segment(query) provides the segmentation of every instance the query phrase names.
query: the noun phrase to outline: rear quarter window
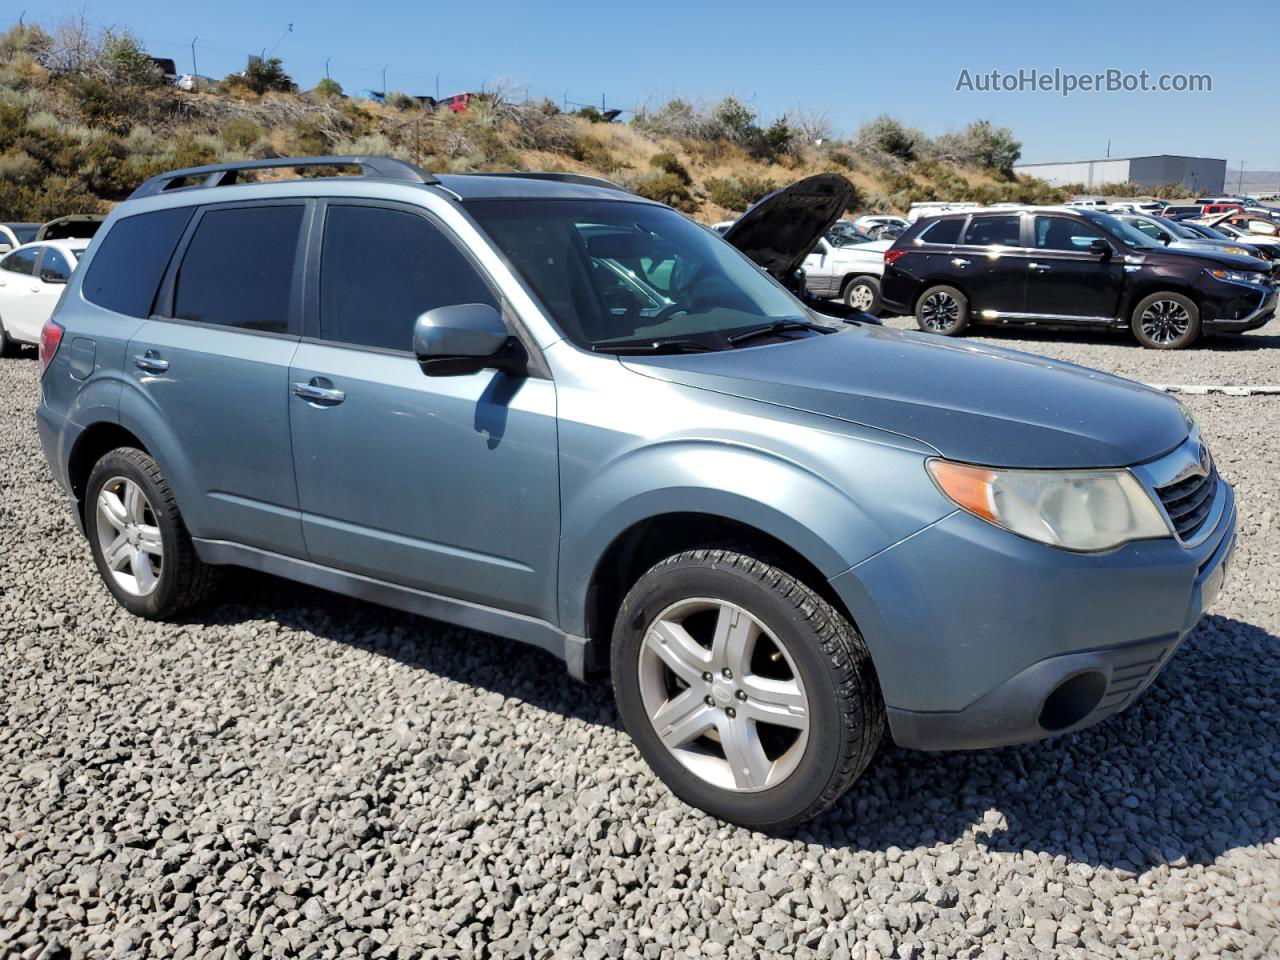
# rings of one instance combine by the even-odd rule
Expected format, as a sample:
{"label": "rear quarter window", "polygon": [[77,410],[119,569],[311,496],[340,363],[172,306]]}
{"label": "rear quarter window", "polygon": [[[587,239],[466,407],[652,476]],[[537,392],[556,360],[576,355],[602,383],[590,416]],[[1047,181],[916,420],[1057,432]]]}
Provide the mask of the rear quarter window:
{"label": "rear quarter window", "polygon": [[160,283],[176,244],[192,215],[192,208],[180,207],[125,217],[117,221],[103,237],[82,282],[81,293],[89,302],[115,312],[145,319],[150,313]]}
{"label": "rear quarter window", "polygon": [[918,239],[923,242],[938,244],[956,244],[959,240],[964,218],[956,219],[937,220],[926,227],[921,233]]}

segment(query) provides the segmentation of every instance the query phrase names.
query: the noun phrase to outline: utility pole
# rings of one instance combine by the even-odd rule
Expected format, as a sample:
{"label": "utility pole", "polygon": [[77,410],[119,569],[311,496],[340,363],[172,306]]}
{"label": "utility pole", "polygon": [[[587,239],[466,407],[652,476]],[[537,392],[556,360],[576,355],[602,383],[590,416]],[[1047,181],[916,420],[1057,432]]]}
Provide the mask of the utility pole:
{"label": "utility pole", "polygon": [[382,70],[382,92],[384,100],[388,91],[387,86],[386,75],[388,67],[385,64]]}
{"label": "utility pole", "polygon": [[331,57],[326,57],[325,63],[326,79],[330,79],[330,69],[329,69]]}
{"label": "utility pole", "polygon": [[193,75],[198,75],[198,68],[196,60],[196,52],[195,48],[198,37],[198,35],[193,38],[191,42],[191,49],[193,61]]}
{"label": "utility pole", "polygon": [[1111,141],[1112,140],[1108,139],[1106,149],[1106,158],[1110,158]]}
{"label": "utility pole", "polygon": [[567,113],[568,102],[567,98],[568,94],[567,89],[564,93],[563,102],[562,112]]}
{"label": "utility pole", "polygon": [[1242,193],[1243,174],[1244,174],[1245,161],[1243,159],[1240,164],[1240,168],[1238,184],[1238,193]]}
{"label": "utility pole", "polygon": [[601,111],[602,113],[606,111],[606,97],[604,93],[602,93],[602,97],[601,102],[602,102]]}
{"label": "utility pole", "polygon": [[438,102],[440,98],[440,73],[438,72],[435,76],[435,97]]}

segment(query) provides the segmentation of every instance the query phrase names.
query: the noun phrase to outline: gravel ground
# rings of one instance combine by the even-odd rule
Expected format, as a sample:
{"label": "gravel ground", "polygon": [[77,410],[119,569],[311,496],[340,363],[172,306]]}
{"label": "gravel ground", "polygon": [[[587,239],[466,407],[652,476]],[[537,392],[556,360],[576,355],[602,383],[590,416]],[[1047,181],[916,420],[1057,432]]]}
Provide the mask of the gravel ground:
{"label": "gravel ground", "polygon": [[[1243,506],[1235,573],[1217,606],[1135,707],[1091,730],[1034,746],[931,756],[887,747],[834,811],[788,838],[728,827],[679,804],[647,770],[621,729],[607,689],[573,683],[554,659],[522,647],[267,578],[236,577],[219,605],[178,626],[132,620],[108,598],[50,480],[33,428],[36,362],[26,357],[0,367],[0,956],[457,957],[1258,957],[1280,955],[1280,679],[1280,540],[1274,494],[1280,450],[1280,397],[1189,398]],[[1227,350],[1215,345],[1175,355],[1142,352],[1117,338],[992,338],[1156,381],[1266,381],[1280,330],[1272,327]]]}

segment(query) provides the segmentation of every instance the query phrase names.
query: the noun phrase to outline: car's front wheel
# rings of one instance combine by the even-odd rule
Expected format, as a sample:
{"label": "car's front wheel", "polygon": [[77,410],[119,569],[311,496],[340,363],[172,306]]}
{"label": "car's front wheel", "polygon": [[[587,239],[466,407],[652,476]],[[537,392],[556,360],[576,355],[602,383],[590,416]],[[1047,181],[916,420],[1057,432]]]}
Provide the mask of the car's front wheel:
{"label": "car's front wheel", "polygon": [[937,285],[924,291],[918,300],[916,306],[916,316],[918,325],[921,330],[946,336],[956,336],[963,332],[969,321],[968,300],[960,290],[948,285]]}
{"label": "car's front wheel", "polygon": [[1159,292],[1146,297],[1135,306],[1131,319],[1131,327],[1136,338],[1144,347],[1166,350],[1183,348],[1190,345],[1200,333],[1200,315],[1197,305],[1189,298],[1179,293]]}
{"label": "car's front wheel", "polygon": [[843,296],[844,303],[851,308],[875,315],[879,313],[881,298],[880,279],[874,276],[859,276],[849,279],[844,287]]}
{"label": "car's front wheel", "polygon": [[822,597],[776,566],[732,550],[705,548],[674,555],[653,567],[630,589],[618,613],[612,643],[612,672],[615,695],[624,724],[651,766],[679,798],[720,818],[754,828],[782,829],[815,816],[835,802],[869,764],[883,732],[885,711],[867,648],[856,628]]}
{"label": "car's front wheel", "polygon": [[151,619],[169,618],[209,597],[216,584],[218,568],[205,565],[196,554],[172,492],[154,459],[139,449],[122,447],[105,454],[92,469],[86,488],[85,527],[93,557],[103,581],[115,598],[131,613]]}

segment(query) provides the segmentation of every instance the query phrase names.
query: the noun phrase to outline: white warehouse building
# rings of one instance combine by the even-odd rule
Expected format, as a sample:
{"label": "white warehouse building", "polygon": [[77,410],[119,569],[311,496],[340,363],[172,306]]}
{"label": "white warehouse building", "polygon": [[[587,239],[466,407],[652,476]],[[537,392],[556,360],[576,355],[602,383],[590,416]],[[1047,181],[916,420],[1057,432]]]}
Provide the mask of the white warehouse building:
{"label": "white warehouse building", "polygon": [[1227,161],[1223,159],[1167,155],[1148,156],[1065,162],[1019,164],[1014,167],[1015,172],[1042,179],[1054,186],[1082,184],[1087,188],[1096,188],[1109,184],[1130,182],[1146,187],[1155,187],[1171,183],[1181,183],[1191,193],[1219,194],[1224,192]]}

